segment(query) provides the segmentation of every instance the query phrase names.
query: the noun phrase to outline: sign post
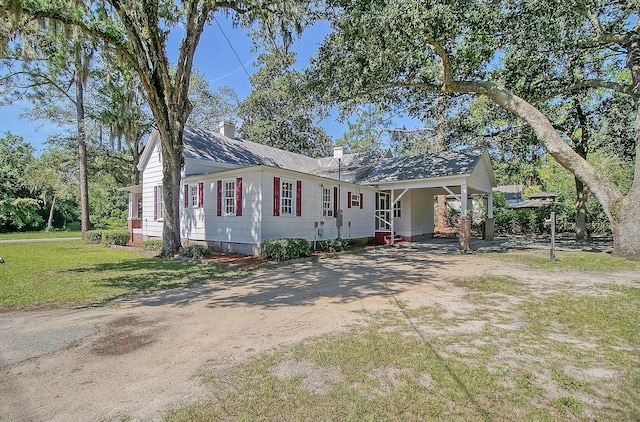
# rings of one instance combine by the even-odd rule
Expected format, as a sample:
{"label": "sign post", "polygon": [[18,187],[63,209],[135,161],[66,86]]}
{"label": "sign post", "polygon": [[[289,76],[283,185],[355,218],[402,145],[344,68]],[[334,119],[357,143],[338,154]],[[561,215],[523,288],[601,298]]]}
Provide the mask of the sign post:
{"label": "sign post", "polygon": [[551,262],[556,260],[555,250],[555,246],[556,224],[556,214],[555,212],[551,212],[550,220],[551,232],[550,258]]}

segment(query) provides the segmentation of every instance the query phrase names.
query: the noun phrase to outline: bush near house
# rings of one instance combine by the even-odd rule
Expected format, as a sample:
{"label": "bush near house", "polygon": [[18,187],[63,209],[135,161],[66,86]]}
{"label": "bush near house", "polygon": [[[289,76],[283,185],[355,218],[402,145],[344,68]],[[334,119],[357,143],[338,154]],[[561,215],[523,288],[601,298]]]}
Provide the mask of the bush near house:
{"label": "bush near house", "polygon": [[88,244],[98,244],[102,243],[102,230],[91,230],[86,232],[85,238],[85,242]]}
{"label": "bush near house", "polygon": [[267,259],[281,261],[309,256],[311,249],[311,245],[308,240],[299,238],[285,238],[283,239],[269,239],[262,242],[262,256]]}
{"label": "bush near house", "polygon": [[346,250],[349,246],[349,242],[344,239],[339,239],[329,239],[321,241],[317,243],[317,249],[322,251],[333,252],[341,252]]}
{"label": "bush near house", "polygon": [[163,241],[159,239],[154,239],[156,240],[147,240],[142,242],[142,246],[143,250],[148,251],[160,252],[162,249]]}
{"label": "bush near house", "polygon": [[200,245],[191,245],[186,247],[182,247],[179,252],[182,256],[190,258],[199,259],[205,257],[209,255],[209,250],[206,246]]}
{"label": "bush near house", "polygon": [[102,231],[102,243],[106,246],[114,245],[121,246],[126,246],[130,238],[129,232],[125,230],[112,230],[108,231]]}

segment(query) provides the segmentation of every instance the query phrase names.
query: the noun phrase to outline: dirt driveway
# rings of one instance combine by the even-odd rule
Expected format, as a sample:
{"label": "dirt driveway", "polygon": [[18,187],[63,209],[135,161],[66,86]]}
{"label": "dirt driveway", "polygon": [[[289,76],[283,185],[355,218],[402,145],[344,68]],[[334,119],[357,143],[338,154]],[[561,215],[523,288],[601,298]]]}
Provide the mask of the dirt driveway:
{"label": "dirt driveway", "polygon": [[[479,275],[518,272],[520,278],[537,278],[536,283],[554,282],[521,265],[497,263],[480,255],[445,255],[407,247],[374,250],[256,271],[247,277],[222,284],[213,284],[125,298],[112,307],[34,312],[13,312],[0,314],[0,421],[66,421],[159,420],[165,410],[206,398],[208,390],[200,378],[202,374],[223,371],[253,356],[324,333],[338,332],[358,318],[358,310],[374,311],[395,307],[398,299],[412,306],[439,304],[447,308],[464,308],[467,291],[454,281]],[[584,274],[585,283],[594,281]]]}

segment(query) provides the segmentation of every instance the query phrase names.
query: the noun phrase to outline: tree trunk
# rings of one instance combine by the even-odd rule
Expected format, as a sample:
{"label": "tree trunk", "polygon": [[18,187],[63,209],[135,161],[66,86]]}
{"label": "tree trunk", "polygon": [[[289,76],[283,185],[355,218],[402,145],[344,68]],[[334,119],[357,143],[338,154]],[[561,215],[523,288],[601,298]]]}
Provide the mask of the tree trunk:
{"label": "tree trunk", "polygon": [[52,229],[52,225],[54,210],[56,202],[56,195],[54,194],[51,205],[47,223],[46,230],[48,231]]}
{"label": "tree trunk", "polygon": [[76,46],[75,59],[75,73],[74,80],[76,91],[75,89],[77,128],[77,137],[79,157],[79,178],[80,192],[81,214],[80,212],[82,237],[84,239],[87,231],[90,229],[89,210],[89,205],[87,167],[87,149],[86,144],[85,121],[82,69],[83,65],[82,50],[80,46]]}
{"label": "tree trunk", "polygon": [[130,178],[133,185],[137,185],[140,184],[140,171],[138,167],[140,156],[139,144],[137,140],[133,140],[135,141],[130,142],[131,147],[132,161],[132,166]]}
{"label": "tree trunk", "polygon": [[447,220],[447,204],[446,195],[437,195],[438,212],[437,216],[438,224],[438,228],[444,228],[448,227]]}
{"label": "tree trunk", "polygon": [[183,127],[178,125],[176,121],[170,125],[171,148],[167,148],[166,142],[162,142],[163,184],[163,202],[164,206],[163,217],[163,241],[162,254],[166,256],[175,253],[181,246],[180,223],[180,190],[182,166],[183,161],[182,156],[182,145]]}
{"label": "tree trunk", "polygon": [[[576,195],[576,241],[581,242],[586,242],[589,236],[587,228],[587,211],[588,189],[580,179],[575,177]],[[579,156],[586,160],[587,156],[590,136],[587,119],[579,102],[574,100],[575,104],[575,109],[578,121],[580,125],[581,132],[580,137],[574,138],[574,149]]]}
{"label": "tree trunk", "polygon": [[589,236],[587,228],[587,212],[588,188],[576,176],[575,180],[576,192],[576,241],[581,242],[586,242]]}
{"label": "tree trunk", "polygon": [[611,222],[614,236],[614,254],[640,261],[640,140],[640,20],[629,33],[625,46],[628,52],[626,64],[631,73],[633,88],[633,97],[636,107],[636,117],[634,128],[636,142],[634,176],[631,188],[626,197],[615,203],[610,207],[613,218]]}
{"label": "tree trunk", "polygon": [[[636,159],[634,181],[631,189],[626,198],[615,184],[605,177],[578,154],[560,137],[547,117],[541,112],[525,100],[491,82],[454,82],[447,86],[448,91],[474,93],[484,95],[505,109],[524,119],[531,127],[535,133],[537,138],[556,161],[582,181],[596,197],[602,205],[612,225],[614,237],[614,254],[629,258],[640,259],[640,207],[636,207],[640,200],[640,160]],[[635,125],[636,137],[640,140],[640,108]],[[640,142],[636,144],[636,158],[640,156]],[[640,77],[640,63],[636,68],[638,77]]]}

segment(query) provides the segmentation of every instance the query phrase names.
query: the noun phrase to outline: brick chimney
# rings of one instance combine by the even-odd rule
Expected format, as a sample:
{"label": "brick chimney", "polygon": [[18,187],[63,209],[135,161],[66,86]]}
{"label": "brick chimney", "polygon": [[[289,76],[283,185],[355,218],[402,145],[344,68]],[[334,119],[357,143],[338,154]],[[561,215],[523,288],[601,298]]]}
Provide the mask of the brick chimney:
{"label": "brick chimney", "polygon": [[219,124],[219,131],[222,135],[232,139],[235,139],[235,127],[234,123],[226,121],[221,121]]}

